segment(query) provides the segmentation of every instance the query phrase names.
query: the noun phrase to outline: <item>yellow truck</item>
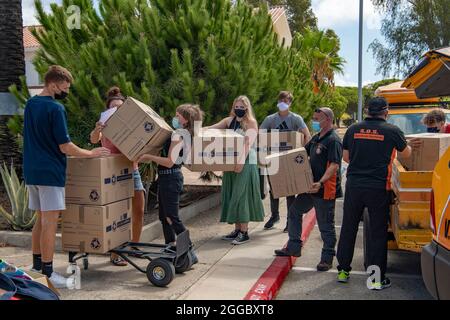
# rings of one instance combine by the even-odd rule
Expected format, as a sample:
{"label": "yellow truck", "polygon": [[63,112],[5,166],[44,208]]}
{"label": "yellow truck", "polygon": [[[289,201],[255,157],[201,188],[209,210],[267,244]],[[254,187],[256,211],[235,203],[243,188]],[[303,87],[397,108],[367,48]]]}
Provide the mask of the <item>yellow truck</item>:
{"label": "yellow truck", "polygon": [[[432,233],[430,227],[429,218],[433,171],[407,171],[399,161],[395,159],[392,174],[392,187],[394,195],[390,215],[390,227],[389,248],[421,252],[422,248],[432,240]],[[375,94],[386,98],[390,107],[387,121],[399,127],[406,135],[426,132],[426,127],[422,122],[423,117],[431,110],[440,106],[440,98],[433,98],[419,99],[413,89],[402,88],[403,80],[377,89]],[[449,123],[450,121],[450,110],[444,109]]]}
{"label": "yellow truck", "polygon": [[[432,241],[423,247],[421,254],[421,263],[422,277],[427,288],[433,297],[437,299],[450,300],[450,148],[448,148],[435,167],[432,173],[432,189],[430,197],[430,225],[432,233]],[[437,97],[450,97],[450,47],[428,51],[421,62],[405,80],[403,86],[413,90],[420,98]]]}

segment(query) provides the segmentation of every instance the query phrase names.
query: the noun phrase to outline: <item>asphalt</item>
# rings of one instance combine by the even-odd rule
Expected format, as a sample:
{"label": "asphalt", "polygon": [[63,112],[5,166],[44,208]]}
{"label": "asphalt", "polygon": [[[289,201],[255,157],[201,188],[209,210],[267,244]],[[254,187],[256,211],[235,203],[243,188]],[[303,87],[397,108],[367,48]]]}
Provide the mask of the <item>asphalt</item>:
{"label": "asphalt", "polygon": [[[277,296],[276,300],[336,300],[340,299],[353,300],[427,300],[432,298],[427,291],[421,278],[420,265],[420,254],[406,251],[388,251],[388,265],[387,276],[391,279],[392,287],[379,291],[368,290],[366,285],[367,277],[364,271],[364,266],[362,232],[362,223],[359,230],[355,248],[350,281],[345,284],[336,282],[337,272],[336,267],[337,263],[335,258],[332,271],[324,272],[316,272],[316,266],[320,259],[322,244],[319,231],[316,225],[303,249],[301,257],[297,259],[296,263],[286,279]],[[340,229],[343,214],[342,205],[342,200],[337,200],[336,213],[336,232],[339,240]]]}

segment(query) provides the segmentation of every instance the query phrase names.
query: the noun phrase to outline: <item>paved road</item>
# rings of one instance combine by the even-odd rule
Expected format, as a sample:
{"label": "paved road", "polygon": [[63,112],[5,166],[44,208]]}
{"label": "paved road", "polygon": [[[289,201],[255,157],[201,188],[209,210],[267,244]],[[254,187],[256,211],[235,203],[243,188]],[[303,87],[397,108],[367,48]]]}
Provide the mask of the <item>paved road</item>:
{"label": "paved road", "polygon": [[[362,236],[362,224],[358,234],[353,262],[350,282],[346,284],[337,283],[336,279],[337,273],[336,266],[338,262],[334,261],[334,268],[327,272],[317,272],[315,268],[319,261],[322,244],[318,227],[315,227],[303,249],[302,256],[297,260],[296,264],[287,277],[277,297],[278,300],[347,299],[357,300],[362,299],[372,300],[377,299],[432,299],[422,281],[420,269],[420,254],[403,251],[389,251],[388,258],[388,276],[391,280],[392,287],[384,290],[375,292],[367,289],[366,284],[367,277],[364,273]],[[336,211],[336,231],[339,238],[343,212],[342,207],[342,200],[338,200]]]}

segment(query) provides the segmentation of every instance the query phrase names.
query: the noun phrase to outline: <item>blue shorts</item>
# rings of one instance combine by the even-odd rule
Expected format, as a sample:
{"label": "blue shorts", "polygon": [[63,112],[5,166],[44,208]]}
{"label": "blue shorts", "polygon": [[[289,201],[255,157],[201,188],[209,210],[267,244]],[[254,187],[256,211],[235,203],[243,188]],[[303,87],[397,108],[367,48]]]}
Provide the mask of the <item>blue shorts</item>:
{"label": "blue shorts", "polygon": [[137,169],[133,171],[134,189],[136,191],[144,191],[145,193],[145,189],[143,185],[140,173],[138,169]]}

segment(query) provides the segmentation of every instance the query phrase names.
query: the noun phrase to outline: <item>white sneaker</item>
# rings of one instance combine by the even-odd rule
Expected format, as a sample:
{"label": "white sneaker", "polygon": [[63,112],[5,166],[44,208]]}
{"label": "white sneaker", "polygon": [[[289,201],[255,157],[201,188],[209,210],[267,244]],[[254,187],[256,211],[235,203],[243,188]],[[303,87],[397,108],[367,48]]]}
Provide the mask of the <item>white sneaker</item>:
{"label": "white sneaker", "polygon": [[67,288],[68,278],[66,278],[63,276],[55,272],[54,271],[49,279],[55,288],[60,289]]}

